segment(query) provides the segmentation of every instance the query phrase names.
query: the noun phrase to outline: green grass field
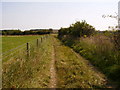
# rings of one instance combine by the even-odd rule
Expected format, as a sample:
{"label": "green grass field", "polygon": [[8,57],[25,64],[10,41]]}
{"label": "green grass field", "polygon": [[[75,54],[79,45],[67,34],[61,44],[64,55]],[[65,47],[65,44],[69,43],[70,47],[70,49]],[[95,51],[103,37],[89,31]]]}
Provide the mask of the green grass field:
{"label": "green grass field", "polygon": [[[65,46],[54,36],[50,35],[51,36],[43,36],[43,40],[41,40],[37,47],[36,42],[36,38],[41,37],[39,36],[24,36],[23,38],[27,41],[23,40],[24,42],[21,41],[21,44],[25,43],[28,41],[34,40],[30,43],[29,54],[28,56],[27,54],[26,47],[22,49],[17,50],[16,53],[13,54],[7,58],[5,60],[2,65],[3,72],[2,73],[2,84],[3,88],[12,88],[10,87],[19,88],[50,88],[51,83],[53,80],[52,76],[53,77],[56,77],[54,78],[56,81],[56,88],[102,88],[107,87],[108,81],[106,77],[94,67],[86,60],[80,56],[71,49],[69,47]],[[55,71],[52,71],[53,72],[57,74],[51,74],[51,71],[54,67]],[[55,63],[51,63],[54,59]],[[14,42],[16,41],[12,41],[10,42]],[[52,68],[50,67],[53,66]]]}
{"label": "green grass field", "polygon": [[[49,37],[42,40],[42,42],[40,41],[38,48],[36,45],[36,40],[33,39],[37,38],[41,36],[31,36],[25,37],[27,36],[23,37],[27,40],[23,42],[27,42],[26,41],[29,40],[33,40],[33,42],[30,47],[29,50],[30,50],[29,54],[30,52],[29,56],[27,56],[26,51],[26,49],[21,49],[17,51],[14,56],[14,54],[5,60],[7,61],[5,62],[3,62],[2,69],[3,67],[2,78],[2,84],[3,88],[9,88],[13,87],[18,88],[43,88],[41,87],[47,88],[49,84],[50,75],[49,71],[51,58],[51,39]],[[30,38],[32,38],[32,39],[28,39]],[[34,42],[35,41],[35,44]]]}
{"label": "green grass field", "polygon": [[36,39],[42,37],[39,35],[35,35],[37,36],[2,36],[2,53],[3,53],[11,49],[16,48],[16,47],[28,42],[29,42]]}

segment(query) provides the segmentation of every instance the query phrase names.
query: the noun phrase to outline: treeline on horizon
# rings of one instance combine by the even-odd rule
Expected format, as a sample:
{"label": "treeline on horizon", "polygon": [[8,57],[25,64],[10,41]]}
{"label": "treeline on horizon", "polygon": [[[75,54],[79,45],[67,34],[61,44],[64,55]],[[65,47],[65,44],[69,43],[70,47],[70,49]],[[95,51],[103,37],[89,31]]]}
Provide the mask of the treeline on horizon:
{"label": "treeline on horizon", "polygon": [[51,32],[54,30],[50,29],[35,29],[33,30],[27,30],[23,31],[19,30],[1,30],[0,35],[40,35],[53,33]]}

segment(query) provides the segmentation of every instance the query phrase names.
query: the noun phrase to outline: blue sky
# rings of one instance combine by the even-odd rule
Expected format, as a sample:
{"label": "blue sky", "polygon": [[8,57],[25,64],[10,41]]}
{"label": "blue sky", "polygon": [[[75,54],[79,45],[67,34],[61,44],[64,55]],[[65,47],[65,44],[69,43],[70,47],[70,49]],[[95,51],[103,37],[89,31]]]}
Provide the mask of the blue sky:
{"label": "blue sky", "polygon": [[113,26],[117,25],[117,20],[109,18],[102,18],[103,13],[104,14],[108,15],[109,14],[116,15],[115,12],[118,12],[118,1],[120,0],[104,0],[106,1],[100,0],[67,0],[65,3],[63,0],[55,2],[56,1],[52,0],[48,2],[48,0],[34,0],[34,2],[29,0],[23,0],[16,2],[13,0],[3,0],[1,5],[0,6],[2,5],[2,12],[0,16],[0,18],[2,14],[2,25],[1,29],[22,29],[22,30],[38,28],[51,28],[58,29],[62,27],[67,27],[71,24],[76,22],[77,21],[85,20],[90,24],[94,26],[97,30],[104,30],[108,29],[108,26]]}

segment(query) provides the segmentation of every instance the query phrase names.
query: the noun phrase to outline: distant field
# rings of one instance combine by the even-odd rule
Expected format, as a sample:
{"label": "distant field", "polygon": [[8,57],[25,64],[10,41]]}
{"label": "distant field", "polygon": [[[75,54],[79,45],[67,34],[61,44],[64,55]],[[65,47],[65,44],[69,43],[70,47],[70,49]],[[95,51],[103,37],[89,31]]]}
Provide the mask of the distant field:
{"label": "distant field", "polygon": [[35,35],[37,36],[2,36],[2,53],[3,53],[11,49],[16,48],[16,47],[25,43],[33,40],[41,37],[40,35]]}

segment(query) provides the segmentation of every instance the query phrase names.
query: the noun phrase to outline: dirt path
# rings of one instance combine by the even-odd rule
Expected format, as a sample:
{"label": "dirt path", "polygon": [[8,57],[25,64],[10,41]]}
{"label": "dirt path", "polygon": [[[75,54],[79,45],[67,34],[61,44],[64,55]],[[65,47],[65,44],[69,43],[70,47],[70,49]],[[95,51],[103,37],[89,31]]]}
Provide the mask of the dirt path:
{"label": "dirt path", "polygon": [[[49,88],[56,88],[56,76],[55,63],[55,56],[54,45],[53,43],[52,50],[52,57],[50,69],[51,78],[50,81]],[[53,42],[54,44],[54,41]]]}

